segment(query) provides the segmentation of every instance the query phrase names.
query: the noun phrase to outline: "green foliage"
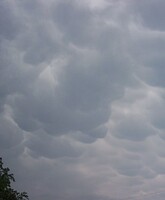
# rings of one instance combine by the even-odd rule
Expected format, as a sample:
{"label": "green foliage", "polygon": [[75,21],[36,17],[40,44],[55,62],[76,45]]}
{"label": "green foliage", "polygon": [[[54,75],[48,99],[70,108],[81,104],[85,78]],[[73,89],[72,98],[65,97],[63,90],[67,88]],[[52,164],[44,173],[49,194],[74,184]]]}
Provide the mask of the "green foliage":
{"label": "green foliage", "polygon": [[4,168],[3,165],[2,158],[0,158],[0,200],[28,200],[28,196],[26,192],[21,192],[23,193],[18,192],[15,190],[11,188],[11,182],[15,182],[14,175],[8,172],[10,171],[9,168]]}

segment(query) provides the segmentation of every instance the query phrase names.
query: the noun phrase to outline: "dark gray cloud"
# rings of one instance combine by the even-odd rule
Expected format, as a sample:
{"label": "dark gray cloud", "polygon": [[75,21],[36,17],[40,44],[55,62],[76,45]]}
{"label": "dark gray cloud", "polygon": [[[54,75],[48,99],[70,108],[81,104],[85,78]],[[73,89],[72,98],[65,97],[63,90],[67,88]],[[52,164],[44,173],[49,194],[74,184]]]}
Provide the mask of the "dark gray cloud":
{"label": "dark gray cloud", "polygon": [[14,7],[9,6],[7,1],[2,0],[0,4],[0,28],[1,26],[0,35],[0,40],[7,39],[7,40],[11,40],[15,38],[19,32],[21,28],[20,23],[19,24],[20,20],[19,17],[15,11],[16,11]]}
{"label": "dark gray cloud", "polygon": [[22,131],[19,128],[11,119],[6,116],[2,115],[0,117],[0,131],[1,129],[0,135],[1,139],[0,144],[1,148],[2,148],[6,149],[11,148],[17,145],[22,141],[23,137]]}
{"label": "dark gray cloud", "polygon": [[126,116],[122,121],[121,119],[119,123],[117,123],[116,128],[118,130],[114,130],[114,135],[120,138],[136,141],[142,141],[146,139],[149,136],[155,133],[155,132],[152,128],[150,124],[147,124],[147,123],[143,117],[143,116],[133,115],[135,114],[130,114],[130,116]]}
{"label": "dark gray cloud", "polygon": [[153,0],[146,0],[142,2],[134,1],[133,4],[135,4],[135,12],[137,12],[138,13],[141,20],[145,27],[150,28],[154,30],[158,30],[163,31],[165,30],[165,28],[164,24],[163,19],[165,15],[164,16],[165,2],[162,0],[155,1]]}
{"label": "dark gray cloud", "polygon": [[70,1],[66,2],[67,1],[62,1],[58,3],[56,7],[52,9],[52,13],[54,22],[59,28],[63,33],[63,37],[64,41],[68,42],[72,42],[79,45],[83,46],[83,45],[87,46],[89,42],[90,44],[94,38],[92,38],[93,29],[93,25],[92,20],[93,20],[93,16],[90,10],[76,5],[75,2]]}
{"label": "dark gray cloud", "polygon": [[88,0],[81,2],[76,0],[62,1],[57,0],[53,1],[1,0],[0,5],[0,97],[0,150],[5,163],[12,169],[17,181],[16,187],[29,193],[30,199],[74,199],[137,199],[161,199],[163,189],[165,185],[164,177],[165,171],[164,152],[164,84],[164,44],[165,40],[164,33],[163,15],[164,1],[118,1]]}
{"label": "dark gray cloud", "polygon": [[[41,128],[51,134],[62,134],[71,131],[91,132],[102,124],[107,122],[109,115],[109,103],[114,99],[122,95],[123,90],[122,85],[129,82],[129,61],[127,61],[125,56],[122,52],[122,56],[119,60],[116,54],[108,55],[104,52],[100,52],[100,49],[88,49],[88,44],[85,49],[82,49],[82,45],[78,44],[74,47],[70,38],[69,40],[72,45],[68,44],[61,38],[62,48],[65,45],[64,51],[59,53],[65,60],[61,70],[54,62],[49,68],[50,62],[49,58],[41,56],[39,51],[51,46],[48,43],[57,43],[55,38],[51,38],[45,28],[47,28],[42,21],[34,18],[34,25],[26,25],[31,27],[33,32],[25,33],[29,38],[33,37],[29,42],[25,40],[24,43],[28,42],[26,46],[23,46],[25,52],[23,58],[24,64],[33,64],[47,66],[43,67],[38,65],[38,70],[32,69],[37,67],[32,65],[31,73],[36,72],[32,81],[26,83],[25,90],[20,95],[8,98],[8,103],[12,105],[13,113],[13,117],[20,127],[27,131],[32,131]],[[60,23],[64,23],[62,18],[66,16],[57,16],[60,15],[70,15],[65,18],[73,22],[73,15],[77,16],[78,22],[74,22],[82,26],[81,17],[84,22],[84,28],[87,33],[86,42],[90,41],[90,27],[85,24],[94,18],[92,14],[86,18],[83,10],[78,7],[74,2],[67,3],[63,2],[60,2],[56,5],[54,5],[55,19],[58,21],[53,24],[56,29],[56,24]],[[53,59],[58,62],[60,55],[56,56],[56,52],[59,46],[56,46]],[[49,51],[44,51],[44,56],[50,56]],[[32,59],[38,57],[44,60],[35,61]],[[64,33],[68,36],[67,31],[62,30],[61,34]],[[108,47],[108,51],[112,51],[114,44],[112,47]],[[99,37],[97,34],[93,34],[93,38]],[[41,26],[38,27],[37,21],[41,22]],[[107,31],[107,28],[100,32],[102,38],[102,32]],[[121,29],[115,29],[114,32],[119,32]],[[75,28],[69,26],[71,30],[75,31]],[[74,38],[77,33],[71,33]],[[47,74],[48,69],[50,71],[50,75]],[[79,37],[79,41],[84,42]],[[59,10],[57,13],[55,9]],[[52,80],[50,83],[50,77]]]}
{"label": "dark gray cloud", "polygon": [[51,136],[49,136],[45,133],[39,132],[40,133],[36,133],[33,135],[29,135],[27,140],[25,144],[26,146],[29,150],[29,152],[32,157],[36,157],[43,156],[48,158],[65,157],[76,157],[81,155],[81,149],[75,148],[72,144],[72,142],[64,138],[55,138]]}

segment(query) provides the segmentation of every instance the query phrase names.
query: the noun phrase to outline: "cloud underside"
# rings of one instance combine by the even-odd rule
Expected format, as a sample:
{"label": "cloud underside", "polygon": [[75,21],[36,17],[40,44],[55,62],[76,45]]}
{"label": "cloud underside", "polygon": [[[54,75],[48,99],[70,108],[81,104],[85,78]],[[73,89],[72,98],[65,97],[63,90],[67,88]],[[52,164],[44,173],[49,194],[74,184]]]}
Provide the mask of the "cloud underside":
{"label": "cloud underside", "polygon": [[32,200],[46,199],[50,200],[57,199],[69,200],[80,199],[95,200],[121,199],[129,197],[133,199],[162,199],[164,194],[165,154],[165,137],[164,133],[165,127],[165,114],[164,110],[165,104],[165,72],[164,63],[165,37],[164,12],[165,4],[163,0],[127,1],[86,0],[82,2],[75,0],[64,1],[60,0],[49,1],[27,0],[22,1],[16,0],[1,0],[0,5],[0,135],[0,151],[4,160],[14,172],[17,182],[15,186],[21,190],[26,190]]}

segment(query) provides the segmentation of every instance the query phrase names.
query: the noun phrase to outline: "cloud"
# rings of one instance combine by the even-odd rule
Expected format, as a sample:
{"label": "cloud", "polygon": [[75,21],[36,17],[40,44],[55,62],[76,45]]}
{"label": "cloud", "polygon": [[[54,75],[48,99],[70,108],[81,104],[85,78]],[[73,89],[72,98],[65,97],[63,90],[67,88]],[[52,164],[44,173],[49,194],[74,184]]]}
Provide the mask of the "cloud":
{"label": "cloud", "polygon": [[98,1],[88,0],[81,2],[76,0],[62,1],[57,0],[39,1],[28,1],[8,0],[0,2],[1,15],[0,20],[0,58],[1,62],[0,73],[0,145],[1,153],[5,163],[13,170],[17,181],[16,187],[29,193],[30,199],[93,199],[128,199],[129,197],[143,199],[161,199],[163,189],[165,184],[164,179],[164,137],[164,66],[164,26],[162,22],[164,2],[159,0],[159,3],[152,1]]}
{"label": "cloud", "polygon": [[[102,34],[106,34],[107,40],[111,41],[111,36],[108,36],[109,29],[104,29],[99,33],[92,33],[93,42],[91,41],[92,45],[92,49],[88,47],[91,36],[90,25],[88,26],[88,22],[92,21],[94,17],[91,13],[88,17],[83,12],[90,12],[86,9],[85,11],[74,3],[69,3],[60,2],[55,5],[54,11],[57,22],[48,21],[55,27],[54,33],[56,34],[56,29],[60,26],[58,32],[65,33],[67,37],[71,34],[74,38],[81,33],[69,32],[75,30],[73,20],[80,25],[84,23],[86,34],[87,45],[84,47],[83,39],[79,37],[80,44],[75,43],[71,38],[68,39],[70,43],[66,42],[64,37],[59,42],[56,37],[52,38],[47,30],[47,25],[39,18],[39,25],[36,25],[37,21],[34,16],[34,24],[29,24],[29,15],[26,22],[28,33],[22,32],[19,43],[23,40],[23,46],[19,51],[24,47],[24,51],[21,62],[25,67],[30,69],[18,68],[23,73],[21,77],[28,76],[24,87],[17,95],[9,96],[8,103],[13,108],[13,118],[20,127],[26,131],[33,131],[41,128],[52,135],[64,134],[70,131],[75,131],[88,132],[92,131],[101,125],[107,122],[109,115],[109,103],[114,99],[122,95],[123,89],[122,85],[129,83],[129,69],[128,67],[129,61],[123,53],[120,59],[114,54],[106,55],[108,51],[112,51],[113,47],[108,46],[107,51],[101,52],[100,45],[95,44],[97,38],[102,38]],[[120,36],[119,30],[112,26],[112,35],[114,31]],[[71,25],[65,22],[63,14],[66,15],[66,19],[72,21]],[[60,28],[64,22],[66,31]],[[55,56],[51,60],[49,50]],[[61,67],[57,66],[61,59],[63,63]],[[46,49],[50,47],[50,43],[55,47],[52,49]],[[61,43],[61,47],[57,47],[56,43]],[[94,23],[92,29],[98,28]],[[63,53],[60,49],[65,46]],[[42,50],[44,53],[44,58],[42,55]],[[28,73],[23,71],[28,69]],[[33,29],[30,32],[29,28]],[[28,78],[32,79],[29,82]],[[117,38],[113,38],[115,39],[117,43]],[[56,53],[58,51],[58,57]],[[22,82],[24,80],[18,80]]]}
{"label": "cloud", "polygon": [[[154,134],[154,130],[149,126],[151,125],[147,125],[147,121],[146,123],[142,116],[135,115],[135,117],[133,114],[129,116],[127,116],[121,121],[116,125],[117,129],[116,131],[114,130],[114,135],[120,138],[136,141],[140,141],[145,139],[147,137],[153,134]],[[115,132],[116,132],[118,133],[115,134]]]}
{"label": "cloud", "polygon": [[51,136],[49,136],[45,133],[39,132],[40,133],[35,133],[35,135],[29,135],[27,140],[25,144],[28,149],[29,153],[32,157],[36,157],[43,156],[48,158],[69,157],[75,157],[80,156],[82,150],[75,147],[72,145],[72,141],[68,141],[68,139],[64,137],[65,138],[55,138]]}
{"label": "cloud", "polygon": [[136,1],[132,3],[135,4],[135,11],[138,13],[141,20],[145,27],[156,30],[164,31],[164,24],[163,22],[164,12],[163,12],[165,5],[163,0],[160,0],[156,2],[153,0],[149,1],[149,0],[144,1],[146,2],[138,2]]}
{"label": "cloud", "polygon": [[15,38],[19,32],[19,31],[21,27],[19,21],[20,21],[18,16],[17,15],[15,11],[15,8],[8,5],[8,1],[2,1],[0,5],[1,16],[0,17],[0,23],[1,29],[0,34],[1,40],[4,39],[11,40]]}
{"label": "cloud", "polygon": [[1,142],[0,142],[2,150],[3,148],[6,149],[11,148],[17,145],[21,142],[22,142],[23,139],[22,132],[19,128],[11,119],[6,116],[1,115],[0,120],[0,126],[1,134],[0,132]]}

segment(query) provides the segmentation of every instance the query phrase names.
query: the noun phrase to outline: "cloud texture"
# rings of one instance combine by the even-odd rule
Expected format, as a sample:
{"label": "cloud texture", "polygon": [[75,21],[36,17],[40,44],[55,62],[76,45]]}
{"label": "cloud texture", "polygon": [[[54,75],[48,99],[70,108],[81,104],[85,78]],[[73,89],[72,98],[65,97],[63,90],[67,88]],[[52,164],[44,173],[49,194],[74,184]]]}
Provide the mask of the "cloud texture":
{"label": "cloud texture", "polygon": [[163,0],[156,1],[152,0],[137,1],[125,0],[86,0],[82,1],[74,0],[22,0],[1,0],[0,5],[0,136],[0,151],[5,163],[12,169],[17,181],[16,188],[27,191],[31,200],[41,200],[48,199],[69,200],[73,199],[99,200],[158,199],[163,200],[165,182],[165,114],[164,110],[165,104],[165,60],[164,56],[165,44],[164,8],[165,4]]}

